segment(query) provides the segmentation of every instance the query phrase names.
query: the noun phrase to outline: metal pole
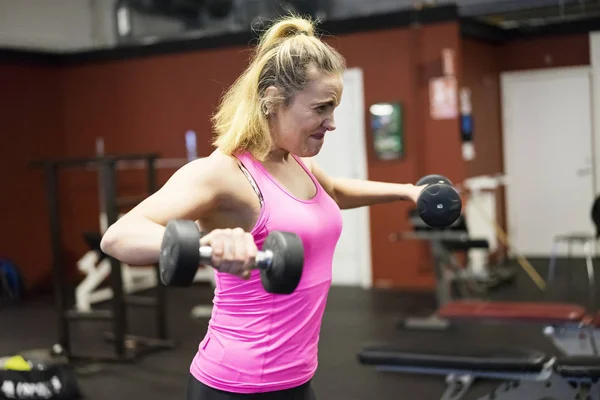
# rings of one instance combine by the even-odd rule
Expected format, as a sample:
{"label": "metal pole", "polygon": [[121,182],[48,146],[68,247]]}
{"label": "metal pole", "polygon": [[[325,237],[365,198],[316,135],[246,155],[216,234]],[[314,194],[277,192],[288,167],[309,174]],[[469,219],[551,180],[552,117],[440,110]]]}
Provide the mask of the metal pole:
{"label": "metal pole", "polygon": [[[158,264],[154,265],[157,286],[155,291],[156,297],[157,336],[161,339],[167,339],[167,323],[166,300],[166,287],[161,283],[160,276],[160,272]],[[156,192],[157,188],[156,175],[156,157],[152,156],[147,158],[147,190],[149,196]]]}
{"label": "metal pole", "polygon": [[[113,327],[115,352],[118,358],[124,358],[125,354],[126,314],[125,304],[123,292],[122,270],[120,261],[112,257],[108,257],[111,265],[110,282],[113,294],[112,304],[113,312]],[[118,211],[116,203],[116,188],[115,161],[109,159],[101,162],[102,186],[104,190],[104,207],[106,212],[107,224],[108,228],[118,220]]]}
{"label": "metal pole", "polygon": [[[102,183],[103,180],[101,170],[97,174],[98,184],[99,208],[99,213],[100,233],[104,234],[107,228],[106,217],[106,213],[104,201],[104,189]],[[104,145],[104,141],[102,137],[98,137],[96,140],[96,157],[103,157],[105,154]]]}
{"label": "metal pole", "polygon": [[58,169],[56,165],[52,163],[47,163],[44,168],[46,183],[46,187],[50,228],[50,235],[52,255],[52,266],[54,274],[54,289],[55,305],[57,313],[58,342],[69,357],[71,352],[69,326],[68,320],[66,315],[67,303],[67,292],[65,282],[65,271],[62,254],[61,243],[62,243],[60,221],[60,210],[58,196]]}

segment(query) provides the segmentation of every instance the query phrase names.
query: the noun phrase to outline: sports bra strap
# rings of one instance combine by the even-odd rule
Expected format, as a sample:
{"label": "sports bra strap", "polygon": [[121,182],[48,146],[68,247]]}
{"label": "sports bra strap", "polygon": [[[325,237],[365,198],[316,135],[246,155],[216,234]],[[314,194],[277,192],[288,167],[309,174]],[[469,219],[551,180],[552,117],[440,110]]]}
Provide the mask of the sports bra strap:
{"label": "sports bra strap", "polygon": [[259,199],[261,208],[264,206],[264,201],[263,196],[259,188],[254,179],[246,168],[242,163],[243,162],[238,162],[238,165],[240,169],[244,174],[250,183],[252,187],[257,195]]}

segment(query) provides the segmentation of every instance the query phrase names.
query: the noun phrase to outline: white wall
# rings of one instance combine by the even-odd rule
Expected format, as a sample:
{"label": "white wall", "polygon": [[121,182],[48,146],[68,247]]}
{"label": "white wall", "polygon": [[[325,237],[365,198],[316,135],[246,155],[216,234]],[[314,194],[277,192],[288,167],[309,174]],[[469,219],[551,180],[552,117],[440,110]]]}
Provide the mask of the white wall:
{"label": "white wall", "polygon": [[[0,47],[24,48],[54,51],[68,51],[85,50],[110,47],[114,46],[117,41],[114,12],[116,0],[0,0]],[[131,12],[131,25],[136,36],[154,35],[159,36],[176,34],[184,30],[183,23],[177,20],[155,16],[142,15],[138,13]]]}
{"label": "white wall", "polygon": [[131,23],[134,34],[139,37],[143,36],[166,37],[173,36],[185,32],[185,27],[182,21],[173,18],[151,15],[143,15],[133,12],[131,15]]}
{"label": "white wall", "polygon": [[600,31],[590,33],[590,61],[592,69],[592,128],[595,150],[594,162],[595,160],[595,193],[598,194],[600,189]]}
{"label": "white wall", "polygon": [[0,0],[0,46],[63,51],[108,46],[114,43],[115,39],[112,14],[114,0]]}

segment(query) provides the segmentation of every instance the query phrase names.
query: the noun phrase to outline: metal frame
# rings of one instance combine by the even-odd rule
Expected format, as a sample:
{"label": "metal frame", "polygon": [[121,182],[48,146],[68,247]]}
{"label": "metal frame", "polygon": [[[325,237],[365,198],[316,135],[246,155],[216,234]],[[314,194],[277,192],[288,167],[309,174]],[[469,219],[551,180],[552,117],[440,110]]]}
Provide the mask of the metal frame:
{"label": "metal frame", "polygon": [[[108,257],[111,265],[110,284],[113,294],[111,301],[112,309],[83,312],[74,310],[69,306],[64,264],[61,245],[62,241],[61,233],[58,185],[60,170],[70,168],[96,168],[100,173],[103,197],[102,204],[106,214],[108,227],[118,220],[120,203],[117,197],[116,173],[120,161],[137,161],[146,163],[147,177],[147,191],[149,196],[157,190],[156,173],[157,154],[149,153],[76,159],[46,160],[32,163],[31,167],[43,167],[45,174],[52,256],[52,265],[54,276],[54,295],[58,326],[58,345],[65,356],[71,360],[130,361],[134,361],[141,356],[157,350],[172,349],[174,344],[168,337],[166,311],[166,287],[160,284],[156,286],[154,296],[125,296],[123,291],[122,270],[120,261],[112,257]],[[104,337],[113,343],[113,354],[99,356],[74,354],[71,347],[70,322],[75,320],[111,321],[112,329]],[[127,335],[127,306],[152,307],[156,312],[156,338]],[[159,271],[158,264],[154,264],[158,282]]]}
{"label": "metal frame", "polygon": [[458,269],[454,270],[450,273],[447,268],[453,269],[456,265],[453,257],[444,244],[445,240],[469,241],[469,237],[467,233],[463,231],[416,231],[414,232],[405,232],[394,235],[399,239],[406,240],[427,240],[430,244],[430,249],[433,262],[434,273],[436,281],[435,285],[436,299],[436,310],[430,315],[424,318],[416,317],[408,317],[401,322],[401,327],[409,329],[419,329],[444,330],[450,328],[450,321],[438,316],[436,311],[454,299],[451,290],[451,285],[455,280],[461,290],[461,296],[468,297],[468,289],[461,287],[462,281],[465,277],[461,275]]}
{"label": "metal frame", "polygon": [[567,261],[566,266],[568,270],[569,285],[573,283],[573,269],[569,266],[572,259],[572,249],[574,244],[582,244],[586,263],[589,291],[589,311],[595,313],[596,309],[595,276],[593,263],[594,253],[593,249],[597,243],[597,238],[592,235],[588,235],[573,233],[574,234],[556,235],[554,238],[549,262],[547,282],[551,284],[555,277],[558,254],[558,245],[564,242],[567,246]]}
{"label": "metal frame", "polygon": [[487,371],[486,372],[473,369],[459,369],[427,367],[409,367],[379,364],[374,366],[377,371],[384,372],[402,373],[439,376],[446,376],[446,389],[439,400],[462,400],[465,396],[470,395],[469,391],[474,381],[480,379],[486,379],[504,381],[489,393],[477,399],[480,400],[523,400],[566,399],[579,399],[600,400],[600,382],[596,379],[589,377],[577,377],[563,376],[555,370],[560,361],[556,358],[551,358],[539,372],[531,372],[517,371],[513,372]]}

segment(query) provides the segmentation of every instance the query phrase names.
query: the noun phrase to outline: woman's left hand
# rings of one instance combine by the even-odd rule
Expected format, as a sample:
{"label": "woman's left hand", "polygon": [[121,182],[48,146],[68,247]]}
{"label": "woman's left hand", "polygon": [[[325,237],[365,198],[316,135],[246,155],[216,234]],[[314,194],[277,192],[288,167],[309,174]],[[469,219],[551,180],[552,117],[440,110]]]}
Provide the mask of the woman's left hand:
{"label": "woman's left hand", "polygon": [[409,188],[408,195],[409,199],[413,201],[416,204],[419,197],[422,191],[427,185],[423,185],[419,186],[411,185],[410,190]]}

